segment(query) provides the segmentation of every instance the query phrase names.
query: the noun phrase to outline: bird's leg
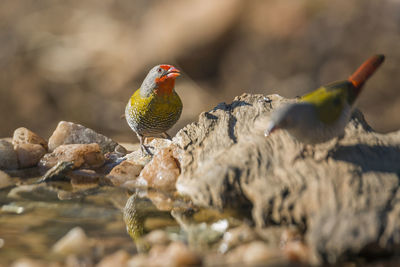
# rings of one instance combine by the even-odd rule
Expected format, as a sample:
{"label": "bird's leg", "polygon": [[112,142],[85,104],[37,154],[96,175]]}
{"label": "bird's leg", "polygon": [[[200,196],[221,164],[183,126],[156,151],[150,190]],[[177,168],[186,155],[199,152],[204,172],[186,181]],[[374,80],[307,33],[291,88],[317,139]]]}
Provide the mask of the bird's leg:
{"label": "bird's leg", "polygon": [[152,155],[151,151],[149,149],[144,143],[144,141],[145,137],[139,134],[137,134],[137,136],[140,142],[141,150],[143,156],[146,155]]}
{"label": "bird's leg", "polygon": [[172,140],[171,136],[166,132],[164,132],[161,134],[163,138],[170,140]]}

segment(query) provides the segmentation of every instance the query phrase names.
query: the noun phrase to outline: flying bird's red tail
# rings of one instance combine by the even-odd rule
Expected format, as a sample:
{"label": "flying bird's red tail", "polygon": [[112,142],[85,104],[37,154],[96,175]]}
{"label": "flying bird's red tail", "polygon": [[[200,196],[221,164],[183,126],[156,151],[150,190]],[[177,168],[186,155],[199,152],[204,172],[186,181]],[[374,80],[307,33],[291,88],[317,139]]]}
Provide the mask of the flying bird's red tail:
{"label": "flying bird's red tail", "polygon": [[353,85],[357,90],[356,89],[355,96],[357,96],[360,92],[362,87],[365,82],[376,70],[383,62],[385,58],[384,55],[376,55],[371,57],[362,64],[348,79]]}

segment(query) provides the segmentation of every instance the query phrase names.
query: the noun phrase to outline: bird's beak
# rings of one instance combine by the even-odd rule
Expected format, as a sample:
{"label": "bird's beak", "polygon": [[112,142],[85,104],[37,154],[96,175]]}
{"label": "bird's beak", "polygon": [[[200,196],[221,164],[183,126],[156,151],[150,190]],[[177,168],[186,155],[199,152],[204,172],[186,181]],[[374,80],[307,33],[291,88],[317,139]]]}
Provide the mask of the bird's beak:
{"label": "bird's beak", "polygon": [[181,75],[179,70],[172,66],[168,69],[168,70],[166,74],[167,77],[170,78],[175,78]]}
{"label": "bird's beak", "polygon": [[267,128],[264,133],[265,137],[267,137],[271,135],[272,133],[273,132],[277,130],[278,128],[279,130],[279,127],[273,123],[272,122],[268,124]]}

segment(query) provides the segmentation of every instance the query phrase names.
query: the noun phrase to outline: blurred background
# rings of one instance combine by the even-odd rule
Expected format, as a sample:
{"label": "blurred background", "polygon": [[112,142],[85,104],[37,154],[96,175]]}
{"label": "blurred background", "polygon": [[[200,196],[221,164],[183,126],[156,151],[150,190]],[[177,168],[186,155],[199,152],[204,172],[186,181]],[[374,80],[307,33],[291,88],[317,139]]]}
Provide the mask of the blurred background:
{"label": "blurred background", "polygon": [[180,121],[169,133],[173,134],[189,122],[196,121],[200,112],[208,110],[220,102],[231,102],[234,96],[244,93],[277,93],[286,97],[295,97],[326,83],[347,78],[365,59],[376,53],[384,53],[387,61],[368,83],[357,104],[373,128],[382,133],[400,128],[400,0],[337,0],[333,1],[315,0],[270,0],[250,1],[228,0],[211,1],[101,0],[72,1],[52,0],[1,0],[0,11],[0,137],[11,136],[15,128],[25,126],[48,139],[60,119],[80,123],[119,141],[136,141],[135,135],[120,117],[130,96],[140,85],[150,68],[159,63],[174,64],[186,74],[177,80],[176,89],[185,104]]}

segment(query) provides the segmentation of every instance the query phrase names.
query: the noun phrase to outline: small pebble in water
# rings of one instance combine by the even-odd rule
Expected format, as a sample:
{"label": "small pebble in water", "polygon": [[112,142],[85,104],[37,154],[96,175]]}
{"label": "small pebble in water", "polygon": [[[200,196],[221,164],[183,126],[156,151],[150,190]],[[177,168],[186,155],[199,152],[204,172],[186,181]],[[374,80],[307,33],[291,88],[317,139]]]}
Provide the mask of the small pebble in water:
{"label": "small pebble in water", "polygon": [[3,205],[1,209],[2,212],[13,213],[17,214],[21,214],[25,211],[24,207],[18,206],[11,204],[5,204],[7,205]]}

